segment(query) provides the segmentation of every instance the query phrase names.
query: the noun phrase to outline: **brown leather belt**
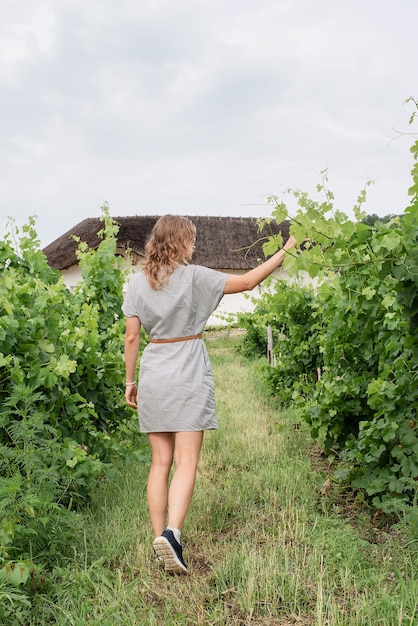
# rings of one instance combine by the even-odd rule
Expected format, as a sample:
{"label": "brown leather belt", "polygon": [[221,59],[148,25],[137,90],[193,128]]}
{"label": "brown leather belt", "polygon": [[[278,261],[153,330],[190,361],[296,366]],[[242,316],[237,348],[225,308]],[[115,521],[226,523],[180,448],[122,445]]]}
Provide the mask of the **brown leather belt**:
{"label": "brown leather belt", "polygon": [[195,339],[201,339],[202,337],[202,333],[194,335],[189,336],[173,338],[163,339],[150,339],[151,344],[152,343],[171,343],[178,342],[187,341]]}

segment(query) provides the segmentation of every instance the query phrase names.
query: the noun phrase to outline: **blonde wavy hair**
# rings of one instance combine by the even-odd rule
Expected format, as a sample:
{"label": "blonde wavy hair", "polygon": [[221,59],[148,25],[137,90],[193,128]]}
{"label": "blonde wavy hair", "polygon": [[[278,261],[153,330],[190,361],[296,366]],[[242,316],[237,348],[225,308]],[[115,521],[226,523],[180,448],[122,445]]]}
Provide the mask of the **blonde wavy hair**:
{"label": "blonde wavy hair", "polygon": [[157,220],[150,234],[145,247],[145,258],[144,273],[151,287],[156,290],[160,290],[167,283],[169,276],[177,266],[183,262],[190,253],[190,245],[193,241],[196,235],[196,227],[188,218],[180,216],[166,215]]}

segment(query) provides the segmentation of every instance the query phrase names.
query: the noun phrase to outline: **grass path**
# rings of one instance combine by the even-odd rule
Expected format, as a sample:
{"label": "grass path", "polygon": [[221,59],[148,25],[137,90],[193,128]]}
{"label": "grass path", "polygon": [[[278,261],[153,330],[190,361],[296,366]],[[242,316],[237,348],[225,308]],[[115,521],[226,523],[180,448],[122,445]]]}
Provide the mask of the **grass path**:
{"label": "grass path", "polygon": [[291,412],[279,413],[273,402],[264,396],[251,364],[234,354],[232,338],[207,339],[215,377],[220,431],[206,434],[194,500],[183,530],[184,554],[191,571],[189,577],[172,577],[157,567],[151,556],[151,535],[146,504],[145,491],[148,463],[127,470],[99,494],[71,566],[56,574],[61,578],[54,605],[39,606],[38,624],[114,626],[193,626],[247,626],[323,626],[398,626],[417,623],[418,588],[416,558],[395,534],[376,531],[373,542],[366,541],[330,499],[319,494],[320,476],[312,470],[308,453],[308,434],[291,428],[295,417]]}

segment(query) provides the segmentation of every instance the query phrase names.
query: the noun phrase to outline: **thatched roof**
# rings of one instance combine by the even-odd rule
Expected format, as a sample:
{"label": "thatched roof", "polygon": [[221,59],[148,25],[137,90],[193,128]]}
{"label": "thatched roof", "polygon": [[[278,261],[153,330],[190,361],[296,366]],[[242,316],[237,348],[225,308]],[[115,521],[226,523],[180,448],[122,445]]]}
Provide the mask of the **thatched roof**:
{"label": "thatched roof", "polygon": [[[269,234],[281,232],[285,242],[289,235],[289,225],[287,221],[279,225],[273,223],[260,233],[255,218],[201,216],[188,216],[197,228],[197,244],[192,263],[216,269],[239,270],[247,270],[254,267],[265,258],[261,246]],[[92,249],[96,249],[101,244],[97,234],[103,227],[103,222],[98,218],[89,218],[82,221],[49,245],[43,250],[51,267],[61,270],[67,269],[77,263],[75,252],[78,246],[72,236],[76,235]],[[119,224],[119,231],[117,236],[118,248],[125,249],[129,248],[135,253],[143,256],[145,243],[149,233],[159,216],[129,216],[112,218]]]}

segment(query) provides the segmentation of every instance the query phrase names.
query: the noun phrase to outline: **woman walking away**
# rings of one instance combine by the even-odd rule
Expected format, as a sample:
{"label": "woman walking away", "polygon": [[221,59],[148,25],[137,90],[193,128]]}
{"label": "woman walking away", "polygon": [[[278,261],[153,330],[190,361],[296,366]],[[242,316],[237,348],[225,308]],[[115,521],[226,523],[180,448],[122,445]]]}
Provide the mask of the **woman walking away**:
{"label": "woman walking away", "polygon": [[[126,318],[125,352],[126,378],[125,398],[129,406],[138,409],[140,431],[148,433],[152,454],[152,460],[147,486],[148,505],[154,536],[154,549],[158,557],[163,560],[167,571],[187,574],[187,567],[183,558],[180,534],[192,497],[204,431],[217,429],[213,376],[206,347],[202,339],[202,332],[209,317],[216,308],[224,294],[238,293],[253,289],[282,264],[286,252],[298,243],[291,236],[284,247],[262,264],[242,275],[230,275],[204,267],[190,264],[196,241],[196,229],[193,223],[185,217],[167,215],[158,219],[146,244],[144,269],[130,280],[122,308]],[[141,358],[138,385],[135,380],[141,324],[150,337],[150,342],[146,347]],[[170,471],[174,462],[175,470],[169,484]]]}

